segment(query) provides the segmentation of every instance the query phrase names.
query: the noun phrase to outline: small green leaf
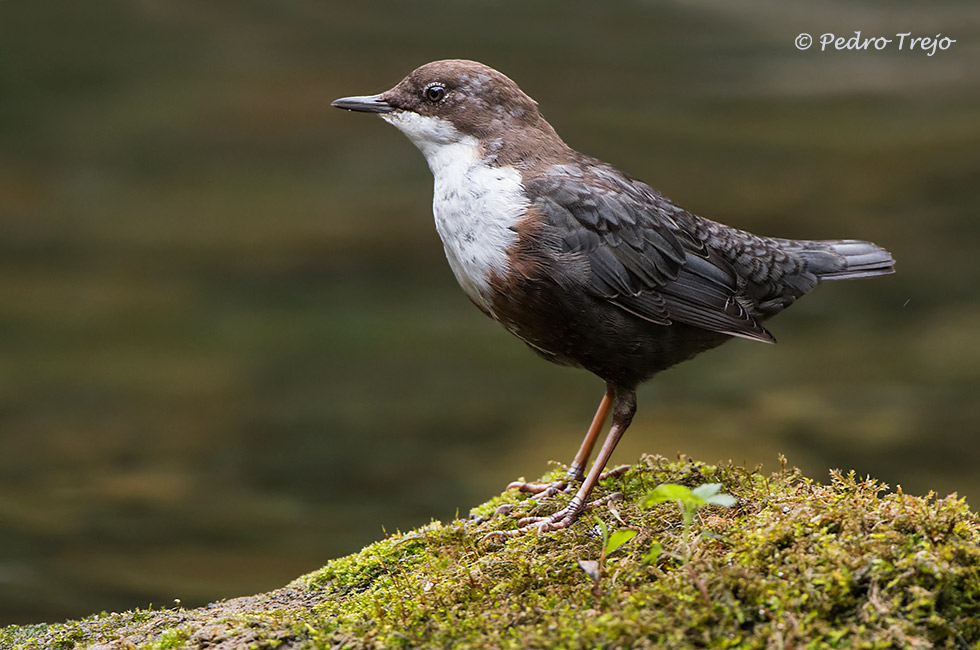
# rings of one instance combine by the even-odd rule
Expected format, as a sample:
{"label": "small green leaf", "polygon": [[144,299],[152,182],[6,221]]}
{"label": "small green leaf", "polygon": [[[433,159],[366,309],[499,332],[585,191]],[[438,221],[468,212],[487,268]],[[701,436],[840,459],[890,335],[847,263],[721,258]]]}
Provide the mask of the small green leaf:
{"label": "small green leaf", "polygon": [[661,543],[658,541],[654,541],[649,552],[641,560],[644,565],[655,565],[663,549]]}
{"label": "small green leaf", "polygon": [[619,529],[610,534],[609,538],[604,548],[605,552],[607,556],[629,541],[637,535],[637,531],[629,529]]}
{"label": "small green leaf", "polygon": [[609,531],[607,525],[598,517],[594,517],[600,530],[604,549],[607,547],[609,539]]}
{"label": "small green leaf", "polygon": [[697,487],[692,490],[692,493],[703,499],[707,500],[711,497],[719,493],[722,486],[720,483],[711,483],[707,484],[704,484]]}
{"label": "small green leaf", "polygon": [[710,504],[725,507],[730,507],[736,504],[737,502],[736,498],[731,495],[725,494],[718,494],[705,499]]}
{"label": "small green leaf", "polygon": [[711,483],[700,486],[691,491],[696,495],[704,500],[705,503],[725,507],[729,507],[736,503],[736,499],[729,494],[720,493],[723,484],[717,483]]}
{"label": "small green leaf", "polygon": [[702,498],[697,496],[688,488],[680,485],[672,484],[661,484],[645,496],[641,503],[641,506],[648,507],[665,502],[675,502],[679,501],[687,506],[692,505],[702,505],[706,502]]}
{"label": "small green leaf", "polygon": [[723,507],[730,507],[736,503],[736,499],[729,494],[720,493],[723,484],[717,483],[712,483],[699,486],[691,491],[697,496],[703,499],[706,504],[717,505]]}

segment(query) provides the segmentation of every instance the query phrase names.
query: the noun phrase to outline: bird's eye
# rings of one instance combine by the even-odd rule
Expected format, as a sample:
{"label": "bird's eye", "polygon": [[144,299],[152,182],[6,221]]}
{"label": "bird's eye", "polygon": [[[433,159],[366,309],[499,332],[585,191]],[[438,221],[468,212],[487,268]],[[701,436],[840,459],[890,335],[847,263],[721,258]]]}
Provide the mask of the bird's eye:
{"label": "bird's eye", "polygon": [[444,99],[446,95],[446,91],[445,87],[439,84],[434,84],[427,87],[424,92],[425,98],[432,103],[436,103]]}

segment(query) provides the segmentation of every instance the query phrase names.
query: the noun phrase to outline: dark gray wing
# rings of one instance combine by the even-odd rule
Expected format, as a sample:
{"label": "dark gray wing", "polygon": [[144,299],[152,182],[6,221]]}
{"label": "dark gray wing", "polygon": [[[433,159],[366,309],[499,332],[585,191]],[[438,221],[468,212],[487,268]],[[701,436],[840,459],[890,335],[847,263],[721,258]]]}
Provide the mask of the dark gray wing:
{"label": "dark gray wing", "polygon": [[534,209],[543,216],[557,237],[562,256],[586,266],[579,273],[584,290],[650,322],[666,326],[676,321],[731,335],[769,342],[775,340],[743,307],[736,297],[744,284],[731,264],[717,251],[706,245],[688,225],[695,217],[681,210],[650,188],[605,165],[591,164],[584,168],[577,165],[556,165],[545,174],[525,180],[525,189]]}

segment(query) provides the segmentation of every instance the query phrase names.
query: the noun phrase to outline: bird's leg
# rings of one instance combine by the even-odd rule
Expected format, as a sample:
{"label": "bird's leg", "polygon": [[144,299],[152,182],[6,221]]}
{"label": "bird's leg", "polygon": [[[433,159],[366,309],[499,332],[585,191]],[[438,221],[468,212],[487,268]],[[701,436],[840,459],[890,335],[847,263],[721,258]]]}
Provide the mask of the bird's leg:
{"label": "bird's leg", "polygon": [[589,495],[600,478],[602,471],[612,454],[614,449],[631,422],[636,406],[635,389],[611,388],[613,393],[612,408],[613,416],[611,428],[600,450],[596,460],[582,484],[567,506],[550,517],[530,517],[520,520],[520,524],[524,529],[535,528],[542,532],[561,529],[571,524],[587,508]]}
{"label": "bird's leg", "polygon": [[594,416],[588,431],[566,475],[566,480],[580,482],[584,479],[584,472],[589,460],[596,441],[609,415],[615,394],[615,388],[607,382],[607,389]]}
{"label": "bird's leg", "polygon": [[607,390],[601,401],[590,426],[582,442],[580,447],[567,472],[564,480],[547,483],[536,483],[517,481],[509,484],[506,489],[516,489],[520,491],[533,493],[537,499],[546,498],[566,489],[574,482],[581,482],[584,477],[584,469],[588,462],[597,439],[608,417],[613,400],[614,388],[607,383]]}

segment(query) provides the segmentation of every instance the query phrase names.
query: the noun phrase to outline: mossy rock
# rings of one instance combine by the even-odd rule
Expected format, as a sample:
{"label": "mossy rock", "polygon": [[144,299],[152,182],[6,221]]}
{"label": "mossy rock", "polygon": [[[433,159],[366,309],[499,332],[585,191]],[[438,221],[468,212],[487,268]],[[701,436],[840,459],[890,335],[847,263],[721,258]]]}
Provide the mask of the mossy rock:
{"label": "mossy rock", "polygon": [[[667,647],[754,648],[980,648],[980,521],[961,498],[912,497],[871,480],[832,472],[830,484],[821,484],[785,468],[772,476],[734,466],[715,467],[683,459],[675,461],[649,456],[600,487],[598,497],[619,490],[624,498],[587,514],[569,529],[496,541],[493,531],[513,529],[520,515],[559,508],[566,494],[539,501],[509,492],[475,509],[470,519],[431,524],[409,532],[396,534],[267,594],[216,603],[197,609],[140,610],[51,625],[0,629],[0,647],[17,649],[202,648],[663,648]],[[669,503],[643,509],[641,498],[661,482],[693,487],[715,482],[738,500],[732,508],[703,507],[685,531],[678,508]],[[638,534],[605,558],[598,519],[610,530],[630,528]],[[515,504],[510,516],[491,516],[504,503]],[[664,549],[659,555],[649,553],[656,543]]]}

